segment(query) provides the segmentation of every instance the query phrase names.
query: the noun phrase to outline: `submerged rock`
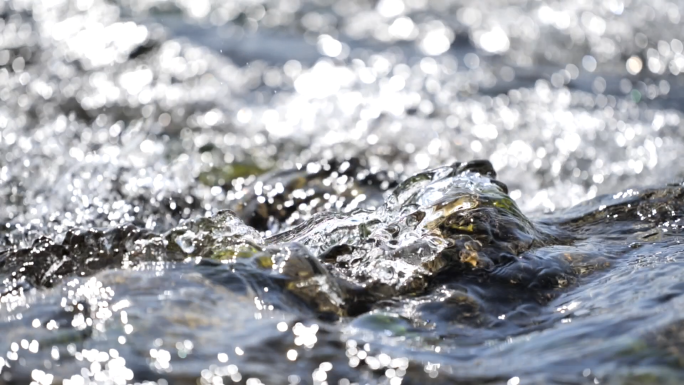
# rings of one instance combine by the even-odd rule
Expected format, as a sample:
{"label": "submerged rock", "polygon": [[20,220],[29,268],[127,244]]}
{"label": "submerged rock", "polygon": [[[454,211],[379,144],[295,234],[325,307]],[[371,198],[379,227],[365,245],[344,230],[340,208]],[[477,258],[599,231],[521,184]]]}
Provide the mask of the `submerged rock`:
{"label": "submerged rock", "polygon": [[[75,239],[69,235],[60,246],[49,240],[39,241],[30,249],[4,253],[3,266],[7,272],[31,261],[23,275],[31,285],[50,286],[57,279],[76,273],[88,275],[105,268],[114,267],[128,268],[140,261],[181,261],[199,258],[251,267],[268,273],[286,291],[292,292],[318,312],[345,315],[370,309],[375,301],[399,295],[420,295],[439,274],[473,274],[516,262],[524,251],[559,241],[545,226],[537,225],[523,215],[509,196],[505,185],[495,179],[496,174],[488,161],[477,161],[438,168],[412,176],[397,186],[377,208],[318,212],[311,219],[274,237],[263,239],[259,232],[242,222],[235,213],[225,211],[213,217],[188,221],[162,235],[134,236],[134,230],[111,236],[126,237],[125,248],[107,248],[99,234],[82,235],[82,241],[70,248]],[[295,199],[298,190],[304,195],[298,202],[310,202],[337,188],[337,194],[347,194],[349,189],[358,193],[374,189],[373,201],[381,199],[382,186],[377,186],[377,177],[364,176],[365,190],[353,183],[344,190],[327,180],[343,177],[349,181],[358,180],[361,173],[358,162],[345,162],[340,165],[304,175],[297,171],[275,174],[272,180],[256,182],[278,188],[268,199]],[[244,198],[239,215],[250,222],[273,223],[287,219],[286,211],[278,210],[275,202],[260,203],[256,193]],[[45,254],[45,265],[33,262],[35,254]],[[276,207],[275,211],[263,211],[267,207]]]}
{"label": "submerged rock", "polygon": [[[304,176],[297,170],[260,178],[262,194],[247,194],[237,205],[239,212],[223,211],[215,215],[188,221],[160,235],[131,226],[99,231],[70,231],[61,239],[39,238],[31,247],[8,249],[0,253],[0,272],[4,280],[3,302],[10,304],[31,303],[33,307],[57,320],[60,342],[96,341],[102,334],[118,332],[107,320],[111,286],[122,299],[114,307],[126,302],[126,287],[149,291],[149,282],[162,282],[152,271],[171,271],[189,286],[176,294],[168,315],[162,307],[155,309],[151,321],[138,313],[137,326],[160,335],[156,321],[185,335],[199,329],[232,324],[242,333],[256,333],[257,327],[243,328],[249,317],[241,313],[236,316],[185,314],[178,310],[193,297],[195,282],[222,289],[220,298],[236,298],[227,309],[233,312],[253,298],[255,319],[278,317],[294,324],[297,317],[330,325],[337,320],[348,337],[383,344],[403,343],[421,350],[439,343],[446,347],[479,346],[493,340],[544,329],[565,319],[578,305],[574,302],[559,307],[556,313],[547,306],[587,275],[613,266],[625,253],[636,252],[648,242],[660,242],[678,248],[681,186],[603,197],[554,216],[533,220],[523,215],[488,161],[474,161],[435,168],[412,176],[383,193],[384,186],[349,184],[347,188],[373,196],[358,207],[342,204],[335,208],[312,205],[318,195],[344,197],[351,192],[325,182],[335,174],[331,169]],[[272,206],[311,190],[315,193],[296,199],[314,209],[292,222],[290,213]],[[317,333],[319,325],[297,323],[294,340],[313,348],[317,340],[300,333]],[[321,348],[334,362],[345,356],[333,334],[328,333]],[[262,371],[262,361],[252,353],[250,360],[239,358],[246,370]],[[49,301],[59,290],[68,292],[69,301],[52,308]],[[273,336],[276,350],[292,355],[287,341]],[[40,334],[41,341],[52,341],[50,336],[17,329],[14,337]],[[235,338],[250,342],[254,352],[266,349],[241,333]],[[413,372],[413,378],[432,377],[434,371]],[[289,229],[269,238],[267,230],[281,227]],[[260,230],[246,224],[242,219],[268,225]],[[270,196],[264,186],[277,186],[266,202],[258,198]],[[357,370],[344,374],[349,378],[366,375]],[[92,301],[86,298],[90,291],[104,297]],[[69,292],[69,285],[81,287],[82,294]],[[65,366],[54,373],[66,375],[72,366]],[[122,286],[120,279],[143,279]],[[190,377],[180,365],[175,375]],[[97,282],[112,282],[109,288],[101,287]],[[136,374],[150,369],[135,367]],[[189,354],[185,346],[178,354]],[[279,323],[278,330],[289,326]]]}
{"label": "submerged rock", "polygon": [[506,186],[495,179],[496,175],[490,163],[485,161],[456,164],[431,170],[412,176],[395,188],[383,204],[375,210],[358,210],[348,214],[324,213],[289,231],[268,239],[272,243],[295,241],[303,243],[329,263],[337,275],[358,285],[369,285],[376,292],[388,296],[399,294],[418,294],[430,284],[430,278],[448,270],[466,272],[490,269],[515,260],[527,249],[561,242],[547,226],[534,224],[522,214],[515,203],[507,194]]}
{"label": "submerged rock", "polygon": [[234,203],[231,208],[249,225],[261,231],[279,232],[309,220],[314,214],[322,212],[349,212],[358,208],[378,207],[383,201],[383,193],[397,184],[391,173],[371,171],[364,160],[357,158],[342,161],[333,160],[306,164],[297,169],[275,172],[261,178],[241,192],[242,198]]}

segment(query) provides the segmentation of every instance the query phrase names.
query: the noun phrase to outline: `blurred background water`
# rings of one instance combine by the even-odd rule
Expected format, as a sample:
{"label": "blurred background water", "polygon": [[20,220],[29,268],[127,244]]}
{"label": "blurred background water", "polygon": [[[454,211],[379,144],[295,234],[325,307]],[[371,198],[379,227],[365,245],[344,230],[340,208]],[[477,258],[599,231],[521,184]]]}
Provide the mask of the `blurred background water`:
{"label": "blurred background water", "polygon": [[581,383],[681,383],[683,362],[681,233],[684,130],[681,107],[684,60],[683,1],[260,0],[207,1],[5,0],[0,5],[0,270],[4,287],[0,303],[0,380],[9,383],[229,383],[266,384]]}

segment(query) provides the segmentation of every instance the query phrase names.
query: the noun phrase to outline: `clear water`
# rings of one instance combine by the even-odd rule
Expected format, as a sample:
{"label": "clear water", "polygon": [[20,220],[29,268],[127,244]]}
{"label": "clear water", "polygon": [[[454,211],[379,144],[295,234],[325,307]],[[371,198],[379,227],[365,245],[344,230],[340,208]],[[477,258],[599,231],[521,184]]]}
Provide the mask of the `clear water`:
{"label": "clear water", "polygon": [[680,84],[684,65],[683,2],[593,1],[282,0],[194,1],[10,0],[0,4],[0,353],[0,382],[48,384],[230,384],[677,384],[684,381],[682,225],[684,188],[679,156],[684,150]]}

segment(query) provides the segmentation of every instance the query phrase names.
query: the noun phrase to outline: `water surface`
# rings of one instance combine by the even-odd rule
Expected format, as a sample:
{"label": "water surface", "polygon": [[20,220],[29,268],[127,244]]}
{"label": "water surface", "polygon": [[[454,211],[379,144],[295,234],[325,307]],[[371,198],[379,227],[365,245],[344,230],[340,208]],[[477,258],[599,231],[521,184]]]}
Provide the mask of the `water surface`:
{"label": "water surface", "polygon": [[0,4],[0,334],[0,381],[7,383],[308,384],[676,384],[684,381],[681,326],[683,175],[678,159],[684,148],[679,74],[684,68],[680,2],[596,1],[574,2],[391,0],[372,1],[294,0],[268,1],[10,1]]}

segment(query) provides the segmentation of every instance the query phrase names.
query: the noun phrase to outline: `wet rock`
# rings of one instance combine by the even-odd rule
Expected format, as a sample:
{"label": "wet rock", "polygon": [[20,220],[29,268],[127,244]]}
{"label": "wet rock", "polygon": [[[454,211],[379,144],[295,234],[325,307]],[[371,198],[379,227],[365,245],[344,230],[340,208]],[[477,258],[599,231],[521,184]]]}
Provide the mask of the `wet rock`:
{"label": "wet rock", "polygon": [[46,237],[38,238],[31,247],[23,249],[11,248],[0,252],[0,272],[5,278],[5,283],[4,293],[11,293],[19,288],[46,287],[51,287],[60,282],[65,278],[76,275],[90,275],[108,268],[116,268],[126,264],[129,260],[128,256],[136,247],[136,242],[154,237],[154,235],[133,226],[124,226],[105,231],[72,229],[66,233],[62,242],[58,242]]}
{"label": "wet rock", "polygon": [[292,230],[273,238],[268,242],[280,242],[284,240],[295,240],[305,244],[331,262],[340,275],[357,284],[370,285],[383,293],[419,293],[429,285],[428,277],[447,271],[489,269],[515,259],[526,250],[559,241],[547,230],[533,223],[522,214],[515,203],[506,193],[505,185],[495,179],[495,172],[488,161],[475,161],[434,169],[410,177],[395,188],[385,203],[376,210],[356,210],[347,215],[322,214]]}
{"label": "wet rock", "polygon": [[396,184],[391,174],[384,172],[372,172],[364,161],[357,157],[342,161],[335,160],[309,163],[301,166],[301,168],[267,174],[245,189],[244,196],[233,205],[233,209],[246,224],[262,231],[270,230],[273,234],[303,222],[320,212],[348,212],[358,208],[373,207],[381,204],[383,200],[383,193]]}

